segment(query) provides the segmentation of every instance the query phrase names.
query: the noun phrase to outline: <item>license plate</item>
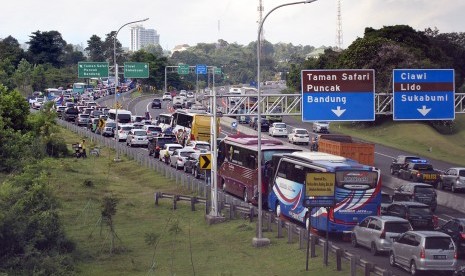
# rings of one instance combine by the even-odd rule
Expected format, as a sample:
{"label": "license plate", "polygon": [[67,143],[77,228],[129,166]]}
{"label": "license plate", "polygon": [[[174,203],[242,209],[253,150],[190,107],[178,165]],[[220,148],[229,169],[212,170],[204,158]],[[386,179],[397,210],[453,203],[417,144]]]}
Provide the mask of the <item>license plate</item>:
{"label": "license plate", "polygon": [[433,174],[425,174],[424,176],[423,174],[423,179],[428,180],[436,180],[437,175]]}
{"label": "license plate", "polygon": [[445,255],[434,255],[433,258],[439,260],[443,260],[447,259],[447,256]]}

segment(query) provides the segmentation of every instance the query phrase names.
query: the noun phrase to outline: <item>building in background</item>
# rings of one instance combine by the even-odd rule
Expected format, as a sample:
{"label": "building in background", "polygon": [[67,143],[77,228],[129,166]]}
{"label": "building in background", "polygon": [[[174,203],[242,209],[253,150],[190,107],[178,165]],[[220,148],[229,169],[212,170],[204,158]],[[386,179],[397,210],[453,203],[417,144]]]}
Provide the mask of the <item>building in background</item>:
{"label": "building in background", "polygon": [[159,39],[160,35],[158,34],[157,33],[155,29],[146,29],[141,25],[135,25],[131,27],[131,43],[130,50],[133,51],[137,51],[143,48],[148,45],[152,45],[151,44],[155,45],[159,44]]}

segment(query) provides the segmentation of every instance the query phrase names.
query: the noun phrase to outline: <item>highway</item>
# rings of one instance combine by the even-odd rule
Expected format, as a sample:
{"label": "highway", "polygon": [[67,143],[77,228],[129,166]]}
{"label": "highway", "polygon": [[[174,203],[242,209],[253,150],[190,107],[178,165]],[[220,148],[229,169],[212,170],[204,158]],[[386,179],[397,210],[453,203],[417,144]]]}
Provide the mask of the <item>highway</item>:
{"label": "highway", "polygon": [[[393,192],[392,188],[403,183],[404,181],[391,176],[389,173],[389,167],[392,159],[398,155],[407,153],[392,148],[376,145],[375,150],[375,166],[381,169],[382,173],[383,190],[391,194]],[[364,259],[374,263],[381,267],[390,269],[397,275],[409,275],[405,270],[398,268],[391,268],[389,264],[387,255],[376,256],[372,256],[367,248],[353,248],[349,242],[336,238],[331,241],[336,245],[352,253],[358,254]],[[132,100],[128,99],[123,100],[123,106],[133,112],[133,114],[142,115],[149,111],[153,119],[161,113],[167,113],[167,106],[168,102],[164,102],[161,109],[151,109],[151,102],[154,97],[145,97],[137,98]],[[435,213],[438,217],[441,224],[450,219],[456,217],[465,217],[465,213],[458,211],[463,209],[458,210],[439,205]],[[284,116],[283,121],[290,127],[297,127],[304,128],[311,130],[311,123],[304,123],[297,119],[290,116]],[[230,122],[234,120],[229,118],[222,118],[221,134],[219,137],[238,132],[230,127]],[[454,165],[444,162],[435,160],[431,160],[432,164],[437,168],[442,170]],[[457,195],[446,192],[440,191],[444,201],[451,201],[450,197],[458,198],[465,198],[464,194]],[[245,133],[256,134],[254,130],[242,125],[237,129]],[[102,105],[112,106],[113,98],[102,103]],[[134,150],[144,152],[148,153],[146,148],[135,148]],[[272,137],[275,139],[279,139],[287,143],[287,138]],[[459,265],[465,265],[465,261],[463,258],[459,260]],[[305,150],[309,150],[309,146],[298,146]],[[268,133],[262,132],[263,137],[269,137]]]}

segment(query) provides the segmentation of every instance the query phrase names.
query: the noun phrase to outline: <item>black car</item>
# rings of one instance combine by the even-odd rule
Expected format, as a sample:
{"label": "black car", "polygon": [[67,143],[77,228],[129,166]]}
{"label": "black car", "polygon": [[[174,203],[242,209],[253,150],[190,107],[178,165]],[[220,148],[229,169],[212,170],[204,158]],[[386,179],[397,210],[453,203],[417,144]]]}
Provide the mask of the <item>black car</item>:
{"label": "black car", "polygon": [[164,136],[158,137],[154,137],[151,139],[149,139],[148,146],[149,156],[154,156],[154,158],[159,158],[160,149],[162,149],[165,144],[176,143],[176,139],[175,135],[169,135],[165,134]]}
{"label": "black car", "polygon": [[393,201],[410,201],[419,202],[430,206],[433,213],[437,207],[437,195],[432,185],[423,183],[407,183],[398,187],[394,192],[392,197]]}
{"label": "black car", "polygon": [[463,254],[465,254],[465,218],[453,218],[448,221],[441,227],[437,230],[449,235],[453,240],[457,248],[457,252]]}
{"label": "black car", "polygon": [[413,160],[416,160],[421,159],[421,158],[417,156],[412,156],[400,155],[396,157],[398,158],[393,159],[391,164],[390,167],[390,172],[393,176],[394,175],[398,174],[399,170],[403,167],[409,162]]}
{"label": "black car", "polygon": [[79,110],[77,108],[71,107],[73,108],[67,108],[62,114],[62,116],[63,120],[68,121],[74,122],[77,117],[79,113]]}
{"label": "black car", "polygon": [[[261,132],[268,132],[270,124],[268,120],[264,118],[262,118],[261,121]],[[251,125],[254,130],[257,130],[258,128],[258,122],[257,124],[258,118],[256,117],[254,118],[253,119]]]}
{"label": "black car", "polygon": [[408,220],[412,226],[414,230],[434,230],[437,225],[437,217],[433,215],[433,214],[429,206],[425,204],[417,202],[405,201],[400,202],[394,202],[389,206],[386,209],[385,215],[400,217]]}
{"label": "black car", "polygon": [[159,99],[153,99],[151,106],[151,108],[154,108],[152,109],[156,108],[161,109],[162,107],[162,101]]}

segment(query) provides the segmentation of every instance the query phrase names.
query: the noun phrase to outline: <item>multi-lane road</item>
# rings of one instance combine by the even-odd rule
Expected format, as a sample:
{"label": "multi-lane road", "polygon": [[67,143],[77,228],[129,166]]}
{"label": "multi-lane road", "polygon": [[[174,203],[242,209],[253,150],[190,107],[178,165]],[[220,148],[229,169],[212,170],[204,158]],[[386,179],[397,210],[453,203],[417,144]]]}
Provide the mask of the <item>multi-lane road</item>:
{"label": "multi-lane road", "polygon": [[[382,170],[383,190],[392,194],[392,189],[386,186],[392,187],[403,182],[394,178],[389,174],[389,167],[392,159],[401,154],[409,154],[398,150],[380,145],[376,145],[375,150],[375,165]],[[391,269],[397,275],[409,275],[406,271],[399,268],[390,268],[387,255],[376,256],[372,256],[368,250],[361,248],[355,248],[351,247],[350,243],[336,239],[332,242],[346,250],[359,255],[364,259],[374,263],[381,267]],[[142,97],[135,99],[129,99],[125,100],[123,106],[129,109],[134,114],[141,115],[148,111],[154,119],[158,114],[167,112],[167,106],[168,102],[162,103],[162,109],[151,109],[151,102],[154,97]],[[439,205],[436,212],[441,224],[450,219],[456,217],[465,217],[465,210],[458,208],[454,209]],[[290,116],[285,116],[283,120],[290,128],[295,127],[311,129],[310,123],[304,123]],[[230,128],[230,120],[223,118],[222,120],[221,135],[227,135],[238,131]],[[430,160],[436,168],[443,170],[453,165],[442,161]],[[460,197],[465,199],[465,194],[455,195],[448,192],[441,192],[443,200],[447,201],[447,197]],[[245,126],[241,126],[242,132],[255,133],[255,131]],[[114,100],[109,100],[101,104],[111,106]],[[465,260],[459,259],[459,265],[465,265]],[[287,143],[287,138],[281,138],[273,137],[276,139],[280,139]],[[302,149],[309,150],[309,147],[302,146]],[[143,148],[138,148],[139,151],[148,151]],[[262,135],[269,135],[263,132]]]}

